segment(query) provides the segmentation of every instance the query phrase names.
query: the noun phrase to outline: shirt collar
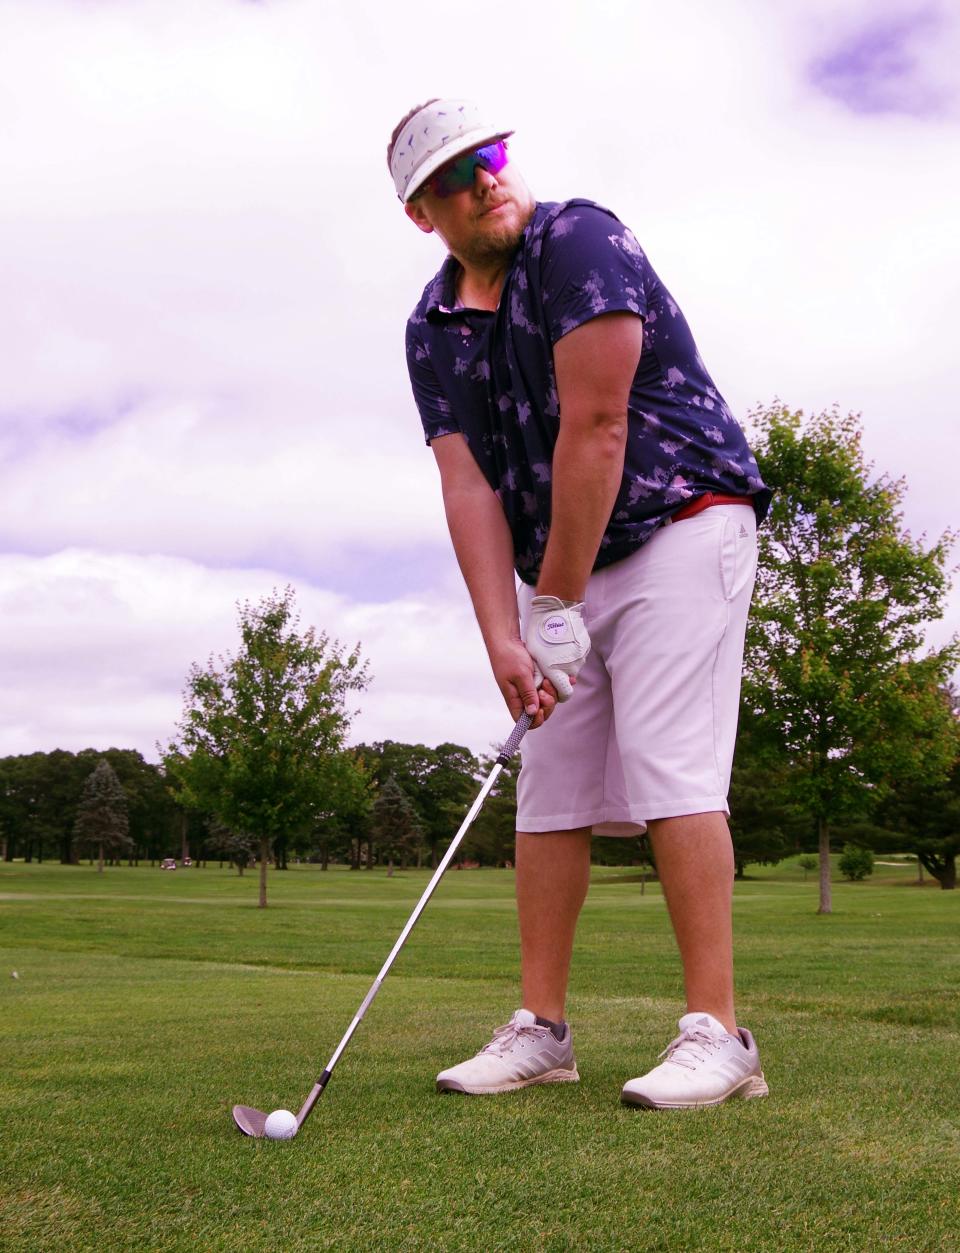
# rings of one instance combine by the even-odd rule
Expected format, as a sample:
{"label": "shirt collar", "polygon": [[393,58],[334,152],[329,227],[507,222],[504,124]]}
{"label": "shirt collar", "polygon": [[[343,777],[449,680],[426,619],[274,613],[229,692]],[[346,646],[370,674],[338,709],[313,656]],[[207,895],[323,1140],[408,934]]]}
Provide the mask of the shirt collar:
{"label": "shirt collar", "polygon": [[[440,269],[426,290],[426,317],[434,319],[460,315],[464,312],[462,307],[458,308],[456,287],[457,277],[461,268],[459,263],[454,256],[448,255]],[[514,264],[523,250],[524,242],[530,238],[532,232],[540,228],[544,209],[554,207],[537,201],[533,216],[524,231],[522,240],[514,260]]]}
{"label": "shirt collar", "polygon": [[440,270],[427,288],[426,317],[448,316],[458,311],[456,307],[457,302],[456,283],[460,265],[452,255],[448,255]]}

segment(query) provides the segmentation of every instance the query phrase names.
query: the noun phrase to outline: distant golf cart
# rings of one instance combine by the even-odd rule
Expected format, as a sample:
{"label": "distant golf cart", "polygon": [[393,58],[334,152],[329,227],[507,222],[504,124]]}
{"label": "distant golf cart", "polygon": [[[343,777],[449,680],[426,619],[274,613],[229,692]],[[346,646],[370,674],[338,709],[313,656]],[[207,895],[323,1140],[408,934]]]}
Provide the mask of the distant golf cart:
{"label": "distant golf cart", "polygon": [[160,866],[160,870],[168,870],[172,871],[177,869],[177,864],[174,858],[166,858],[161,861]]}
{"label": "distant golf cart", "polygon": [[184,857],[181,863],[182,867],[187,868],[192,867],[193,863],[191,857]]}

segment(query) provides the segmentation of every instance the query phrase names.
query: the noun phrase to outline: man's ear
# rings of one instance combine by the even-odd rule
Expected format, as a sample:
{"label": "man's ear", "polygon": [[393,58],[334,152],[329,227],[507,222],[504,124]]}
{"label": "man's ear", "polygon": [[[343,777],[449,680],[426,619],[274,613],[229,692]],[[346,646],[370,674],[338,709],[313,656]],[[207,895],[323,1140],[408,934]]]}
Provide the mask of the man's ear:
{"label": "man's ear", "polygon": [[417,199],[404,205],[404,210],[409,219],[424,233],[432,233],[434,228],[427,218],[423,206]]}

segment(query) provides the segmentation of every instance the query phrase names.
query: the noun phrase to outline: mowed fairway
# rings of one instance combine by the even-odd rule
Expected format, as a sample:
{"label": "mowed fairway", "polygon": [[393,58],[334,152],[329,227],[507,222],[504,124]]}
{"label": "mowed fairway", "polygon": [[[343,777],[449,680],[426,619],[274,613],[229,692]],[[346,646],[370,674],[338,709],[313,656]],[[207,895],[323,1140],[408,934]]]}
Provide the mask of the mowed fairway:
{"label": "mowed fairway", "polygon": [[426,882],[426,874],[298,867],[271,875],[271,908],[257,911],[255,876],[216,870],[95,869],[0,864],[1,1031],[0,1248],[33,1250],[564,1249],[960,1249],[960,893],[911,886],[912,868],[881,868],[866,884],[836,884],[833,917],[816,917],[816,884],[789,862],[736,886],[740,1017],[758,1035],[771,1098],[694,1112],[657,1114],[619,1106],[621,1082],[653,1065],[682,1011],[680,973],[662,897],[623,871],[597,869],[582,919],[569,1007],[582,1081],[492,1098],[440,1097],[433,1090],[435,1071],[474,1052],[517,1005],[513,875],[505,871],[450,871],[297,1141],[250,1142],[232,1128],[231,1103],[297,1108],[338,1041]]}

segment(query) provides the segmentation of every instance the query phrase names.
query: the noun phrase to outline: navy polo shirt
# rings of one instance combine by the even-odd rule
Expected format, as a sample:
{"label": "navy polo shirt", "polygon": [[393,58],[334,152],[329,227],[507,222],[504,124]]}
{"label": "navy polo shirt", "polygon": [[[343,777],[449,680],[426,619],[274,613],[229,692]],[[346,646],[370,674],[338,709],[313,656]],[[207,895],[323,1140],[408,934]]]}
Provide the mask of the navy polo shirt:
{"label": "navy polo shirt", "polygon": [[537,583],[551,519],[551,462],[561,419],[553,362],[553,345],[570,331],[603,313],[629,311],[644,319],[643,347],[628,404],[628,432],[622,483],[593,568],[597,570],[628,555],[642,545],[672,512],[706,491],[753,496],[758,521],[764,517],[771,499],[742,431],[708,375],[683,314],[654,271],[632,233],[610,211],[588,200],[538,204],[508,270],[497,312],[456,307],[455,283],[460,264],[450,256],[428,286],[407,324],[406,348],[410,378],[427,442],[442,435],[460,432],[501,503],[513,536],[516,571],[525,583]]}

